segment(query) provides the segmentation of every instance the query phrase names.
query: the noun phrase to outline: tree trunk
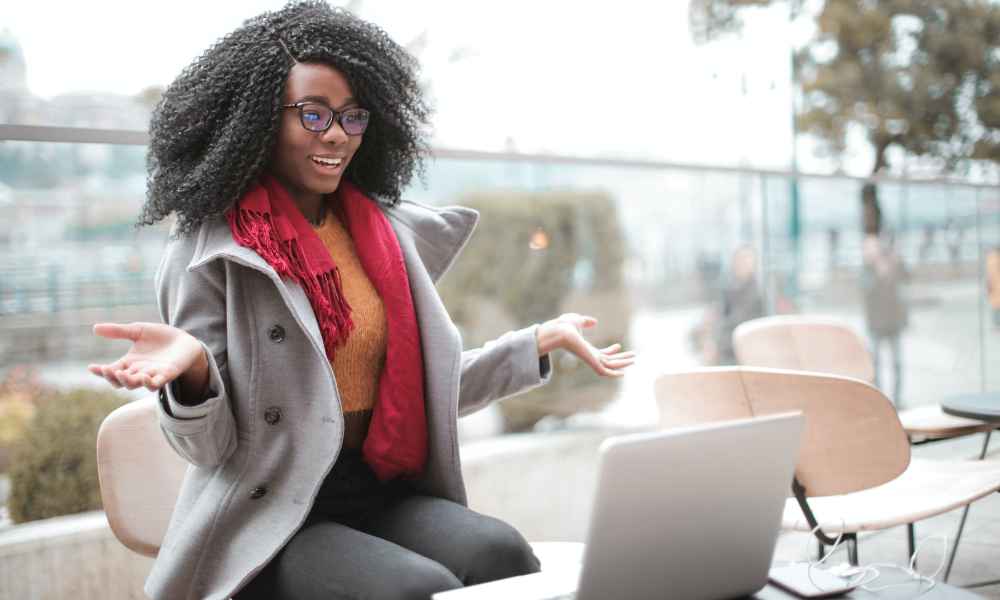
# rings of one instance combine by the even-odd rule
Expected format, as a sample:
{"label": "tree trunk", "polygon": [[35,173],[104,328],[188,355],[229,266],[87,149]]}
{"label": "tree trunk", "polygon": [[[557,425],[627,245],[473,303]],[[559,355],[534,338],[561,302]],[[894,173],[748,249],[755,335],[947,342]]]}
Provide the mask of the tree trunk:
{"label": "tree trunk", "polygon": [[[880,206],[878,199],[878,190],[875,182],[868,182],[862,187],[861,194],[862,220],[862,228],[864,235],[880,235],[882,224],[882,218]],[[876,147],[876,161],[871,175],[875,175],[880,171],[888,166],[886,151],[889,142],[879,142]]]}
{"label": "tree trunk", "polygon": [[878,235],[881,230],[881,212],[878,200],[878,191],[876,185],[872,182],[867,182],[862,188],[861,194],[862,216],[862,230],[865,235]]}

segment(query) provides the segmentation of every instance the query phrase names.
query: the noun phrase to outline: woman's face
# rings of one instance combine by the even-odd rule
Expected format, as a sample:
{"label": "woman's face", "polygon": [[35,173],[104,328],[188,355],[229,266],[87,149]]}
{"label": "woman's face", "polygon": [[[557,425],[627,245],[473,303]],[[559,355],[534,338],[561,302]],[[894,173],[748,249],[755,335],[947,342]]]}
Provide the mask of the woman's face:
{"label": "woman's face", "polygon": [[[348,136],[335,118],[326,132],[315,132],[304,129],[298,108],[284,108],[276,145],[269,169],[271,174],[281,181],[296,200],[315,198],[335,191],[349,163],[362,141],[362,135]],[[292,104],[305,101],[323,104],[338,112],[359,106],[345,77],[337,70],[326,65],[313,63],[296,63],[288,75],[282,104]]]}

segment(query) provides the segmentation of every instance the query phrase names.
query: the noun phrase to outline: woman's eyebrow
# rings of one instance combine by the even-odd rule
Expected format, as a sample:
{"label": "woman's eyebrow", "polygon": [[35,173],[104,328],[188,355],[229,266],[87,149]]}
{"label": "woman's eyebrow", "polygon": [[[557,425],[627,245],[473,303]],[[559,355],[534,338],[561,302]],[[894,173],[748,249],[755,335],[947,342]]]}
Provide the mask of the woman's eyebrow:
{"label": "woman's eyebrow", "polygon": [[353,97],[349,97],[338,107],[332,107],[327,97],[314,95],[310,95],[302,98],[297,102],[308,102],[306,101],[318,102],[329,106],[335,110],[340,110],[346,107],[357,104],[357,100]]}

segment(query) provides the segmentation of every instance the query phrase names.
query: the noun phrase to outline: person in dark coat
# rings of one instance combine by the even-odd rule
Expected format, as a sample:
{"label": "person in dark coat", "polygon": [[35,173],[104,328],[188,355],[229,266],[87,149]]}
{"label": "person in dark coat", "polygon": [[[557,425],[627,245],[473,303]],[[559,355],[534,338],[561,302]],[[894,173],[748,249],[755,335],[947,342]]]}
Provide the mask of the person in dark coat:
{"label": "person in dark coat", "polygon": [[733,253],[730,269],[730,276],[722,290],[716,341],[718,353],[718,363],[722,365],[737,364],[732,341],[732,335],[737,326],[746,321],[765,316],[765,307],[757,275],[757,254],[750,246],[742,246]]}
{"label": "person in dark coat", "polygon": [[901,258],[895,250],[892,237],[883,239],[873,235],[866,237],[863,243],[863,260],[862,285],[866,323],[870,338],[875,374],[875,385],[881,388],[881,349],[886,344],[891,354],[893,377],[892,401],[898,405],[901,399],[902,377],[902,359],[900,339],[902,333],[908,324],[908,308],[903,292],[903,284],[909,280],[909,274]]}

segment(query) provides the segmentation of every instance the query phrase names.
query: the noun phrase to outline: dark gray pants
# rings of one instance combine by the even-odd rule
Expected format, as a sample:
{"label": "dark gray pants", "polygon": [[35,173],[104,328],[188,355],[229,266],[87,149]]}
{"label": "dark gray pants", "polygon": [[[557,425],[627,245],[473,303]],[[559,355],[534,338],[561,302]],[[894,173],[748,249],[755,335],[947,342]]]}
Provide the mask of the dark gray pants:
{"label": "dark gray pants", "polygon": [[539,571],[540,563],[523,537],[508,524],[447,500],[415,494],[405,483],[380,484],[357,453],[344,453],[325,481],[305,524],[279,553],[237,596],[235,600],[417,600],[426,600],[435,592]]}

